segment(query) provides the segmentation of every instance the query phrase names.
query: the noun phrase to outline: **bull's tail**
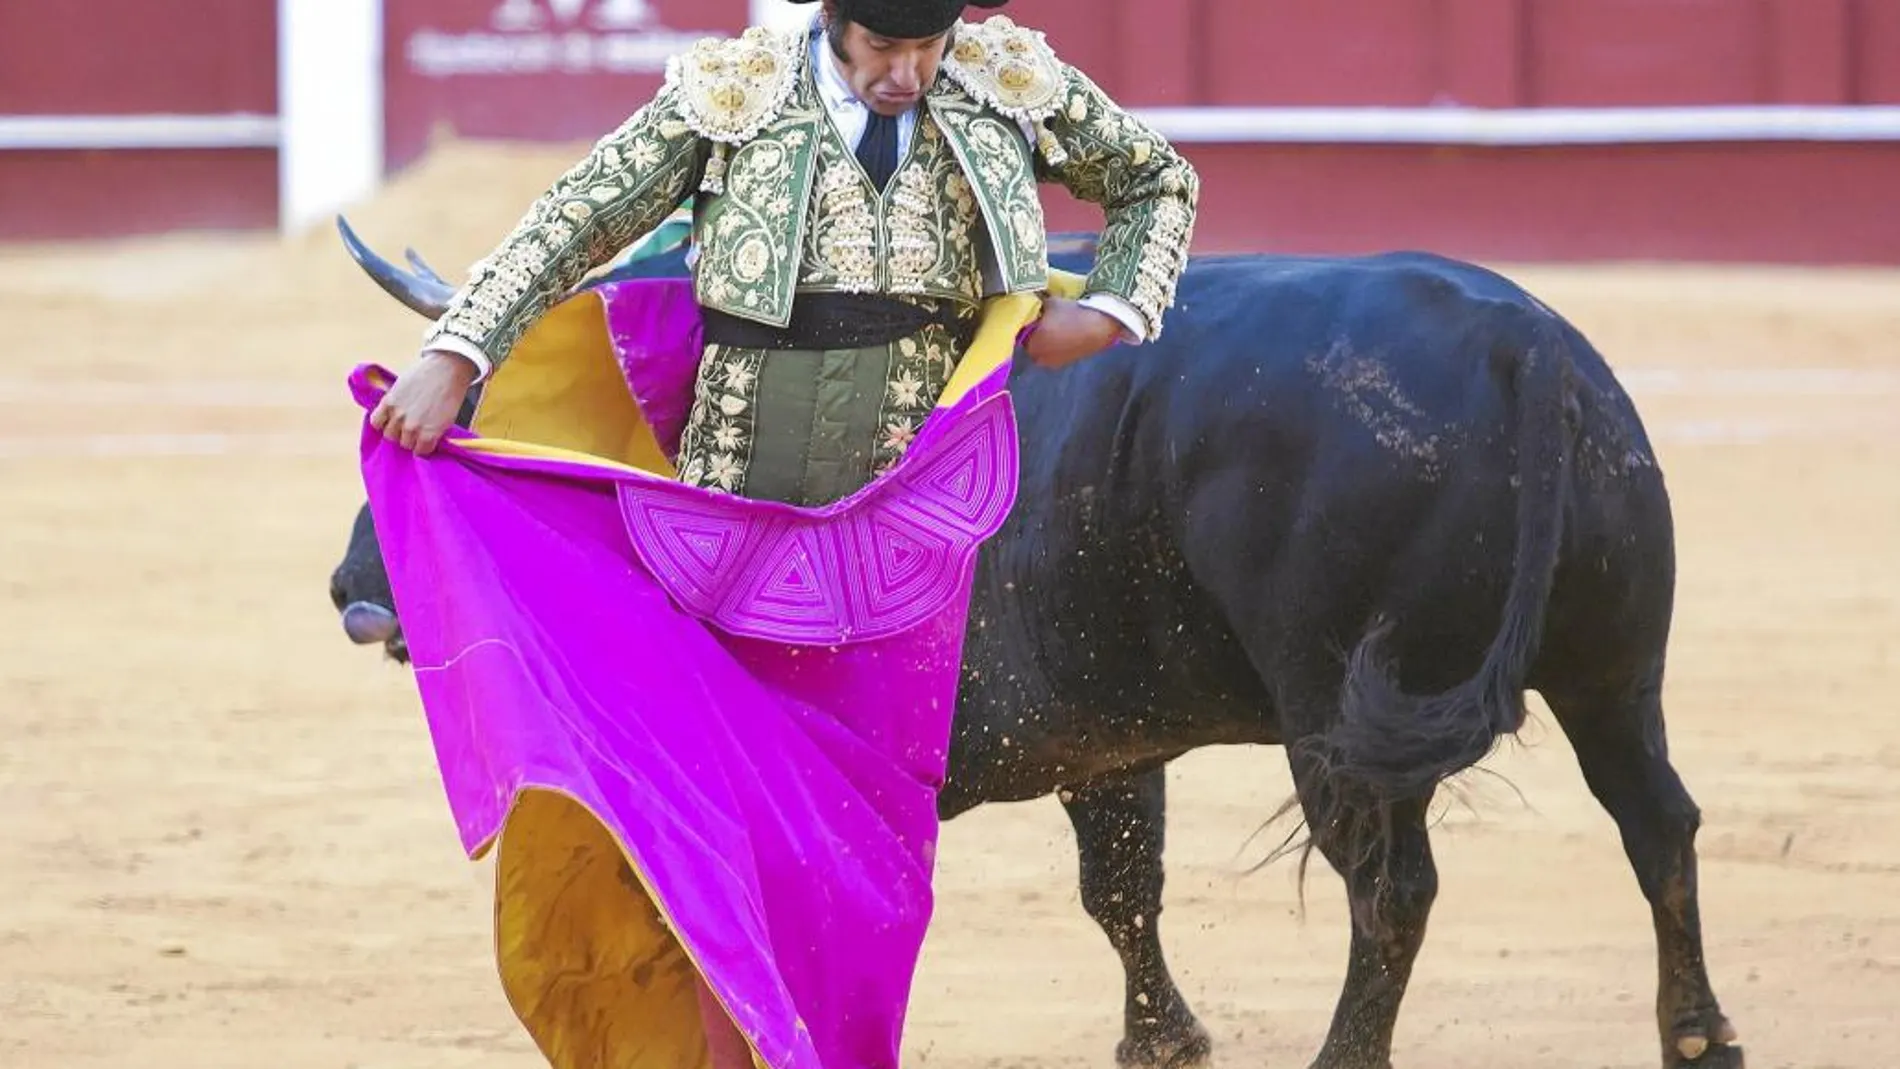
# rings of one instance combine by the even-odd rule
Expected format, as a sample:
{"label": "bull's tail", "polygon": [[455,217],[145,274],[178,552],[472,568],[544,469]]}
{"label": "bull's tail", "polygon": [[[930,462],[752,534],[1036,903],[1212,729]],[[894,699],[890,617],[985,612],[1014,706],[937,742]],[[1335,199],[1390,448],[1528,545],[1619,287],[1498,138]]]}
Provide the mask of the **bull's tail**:
{"label": "bull's tail", "polygon": [[1526,329],[1511,332],[1516,342],[1512,385],[1517,409],[1515,485],[1517,489],[1515,560],[1499,628],[1475,676],[1441,693],[1421,697],[1403,692],[1382,648],[1391,621],[1378,623],[1352,653],[1341,694],[1340,718],[1314,747],[1337,798],[1384,803],[1423,796],[1443,781],[1475,765],[1492,751],[1498,740],[1523,726],[1526,679],[1539,649],[1562,538],[1573,451],[1573,429],[1569,418],[1571,362],[1562,327],[1551,313],[1539,309],[1518,313]]}

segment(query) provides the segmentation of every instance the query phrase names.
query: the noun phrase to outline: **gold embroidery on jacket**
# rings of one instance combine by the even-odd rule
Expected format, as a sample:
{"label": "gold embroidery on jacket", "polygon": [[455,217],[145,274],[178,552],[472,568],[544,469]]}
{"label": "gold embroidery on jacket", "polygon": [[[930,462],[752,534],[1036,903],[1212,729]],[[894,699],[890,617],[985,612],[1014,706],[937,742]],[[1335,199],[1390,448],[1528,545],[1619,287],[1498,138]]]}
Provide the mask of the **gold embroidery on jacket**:
{"label": "gold embroidery on jacket", "polygon": [[1172,305],[1180,273],[1186,265],[1198,201],[1199,179],[1192,165],[1144,123],[1119,108],[1082,72],[1065,66],[1067,86],[1061,105],[1049,120],[1048,129],[1065,151],[1066,161],[1045,171],[1079,198],[1103,206],[1106,220],[1086,291],[1111,293],[1130,302],[1144,319],[1151,339],[1160,335],[1165,312]]}
{"label": "gold embroidery on jacket", "polygon": [[702,38],[686,53],[672,57],[667,64],[666,86],[679,88],[682,118],[703,138],[735,146],[748,142],[774,121],[792,97],[803,65],[804,34],[793,32],[778,32],[751,26],[738,39]]}
{"label": "gold embroidery on jacket", "polygon": [[764,350],[728,347],[708,344],[695,376],[694,399],[681,439],[679,479],[690,485],[742,494],[754,447],[757,393],[761,367],[767,355]]}
{"label": "gold embroidery on jacket", "polygon": [[809,152],[801,145],[808,132],[797,129],[769,132],[743,146],[731,159],[726,193],[718,198],[718,210],[709,212],[702,224],[708,229],[700,243],[700,259],[695,269],[697,292],[702,304],[779,320],[789,316],[789,294],[780,295],[781,283],[794,268],[796,257],[790,236],[798,229],[796,190],[799,172],[807,167]]}
{"label": "gold embroidery on jacket", "polygon": [[[890,367],[879,419],[880,429],[873,453],[874,474],[882,474],[903,458],[920,427],[933,410],[962,356],[951,330],[933,323],[914,337],[902,339],[892,345]],[[962,309],[964,319],[975,316],[974,309]]]}
{"label": "gold embroidery on jacket", "polygon": [[443,316],[425,332],[425,347],[448,335],[476,345],[497,368],[536,318],[561,299],[589,272],[666,218],[694,184],[705,159],[704,145],[679,117],[677,94],[664,90],[551,185],[492,253],[472,266],[468,280],[452,298]]}
{"label": "gold embroidery on jacket", "polygon": [[880,195],[832,125],[827,122],[821,135],[809,233],[798,280],[800,291],[876,292],[936,297],[974,303],[982,298],[982,276],[977,240],[979,220],[976,199],[940,128],[926,115],[920,115],[909,154],[894,173],[887,189]]}

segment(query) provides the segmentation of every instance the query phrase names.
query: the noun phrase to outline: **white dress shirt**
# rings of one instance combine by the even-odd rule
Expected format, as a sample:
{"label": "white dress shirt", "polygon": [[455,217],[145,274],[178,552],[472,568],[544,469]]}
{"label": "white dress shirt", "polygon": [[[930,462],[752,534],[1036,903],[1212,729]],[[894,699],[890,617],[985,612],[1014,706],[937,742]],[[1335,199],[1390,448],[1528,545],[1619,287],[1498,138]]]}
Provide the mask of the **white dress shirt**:
{"label": "white dress shirt", "polygon": [[[847,145],[855,146],[861,138],[868,122],[869,109],[855,94],[839,69],[823,34],[814,31],[810,47],[817,88],[825,110]],[[1137,345],[1146,339],[1145,323],[1130,303],[1112,294],[1097,293],[1084,296],[1079,303],[1114,317],[1123,327],[1124,341]],[[470,360],[477,367],[477,382],[487,379],[492,367],[487,355],[466,340],[446,335],[431,343],[432,348],[452,351]],[[915,107],[899,117],[897,159],[904,160],[916,129],[920,110]],[[1000,290],[1000,273],[987,239],[983,243],[983,269],[987,292]],[[1017,123],[1033,152],[1034,131],[1028,122]]]}

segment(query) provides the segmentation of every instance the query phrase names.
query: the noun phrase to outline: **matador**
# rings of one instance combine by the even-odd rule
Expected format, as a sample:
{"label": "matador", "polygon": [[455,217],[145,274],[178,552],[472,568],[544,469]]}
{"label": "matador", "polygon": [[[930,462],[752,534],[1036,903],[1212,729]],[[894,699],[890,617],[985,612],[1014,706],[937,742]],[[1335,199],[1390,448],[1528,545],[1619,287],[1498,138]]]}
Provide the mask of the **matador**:
{"label": "matador", "polygon": [[[1190,247],[1200,184],[1191,163],[1028,28],[1000,15],[964,22],[965,0],[819,0],[808,28],[706,40],[672,60],[659,93],[553,183],[459,289],[424,339],[420,359],[380,395],[366,387],[366,469],[445,779],[467,844],[483,850],[505,820],[496,937],[511,1002],[556,1067],[895,1069],[909,980],[929,911],[929,871],[972,546],[998,524],[1014,485],[1013,424],[962,368],[974,351],[996,352],[989,307],[1034,308],[1001,339],[1051,369],[1160,334]],[[542,357],[544,330],[588,276],[685,205],[691,206],[691,279],[604,297],[612,315],[682,294],[697,356],[678,377],[683,417],[665,437],[665,480],[560,455],[464,448],[451,422],[472,385],[496,392]],[[1039,183],[1099,205],[1105,219],[1092,269],[1055,292]],[[443,444],[468,470],[422,461]]]}

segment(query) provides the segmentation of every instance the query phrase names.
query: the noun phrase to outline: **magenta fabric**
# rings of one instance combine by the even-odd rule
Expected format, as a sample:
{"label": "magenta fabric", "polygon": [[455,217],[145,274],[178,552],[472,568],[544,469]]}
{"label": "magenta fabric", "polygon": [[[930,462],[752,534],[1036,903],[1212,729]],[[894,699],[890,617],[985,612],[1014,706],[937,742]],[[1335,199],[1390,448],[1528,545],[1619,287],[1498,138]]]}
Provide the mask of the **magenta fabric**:
{"label": "magenta fabric", "polygon": [[703,348],[703,325],[690,278],[657,278],[611,282],[594,287],[604,306],[607,330],[632,394],[670,463],[676,461],[679,441],[691,407],[693,379]]}
{"label": "magenta fabric", "polygon": [[[773,1069],[895,1069],[914,970],[931,912],[938,790],[944,773],[975,549],[1000,524],[1016,493],[1015,430],[1004,367],[953,406],[934,413],[898,466],[850,498],[815,510],[750,500],[594,466],[472,452],[461,432],[421,459],[362,427],[361,466],[451,811],[465,848],[473,852],[498,833],[515,793],[535,786],[564,792],[589,807],[648,878],[680,939]],[[635,395],[664,414],[690,387],[692,363],[637,355],[680,351],[673,343],[640,344],[642,330],[678,329],[677,288],[641,281],[605,295]],[[366,411],[379,397],[364,366],[350,379]]]}

